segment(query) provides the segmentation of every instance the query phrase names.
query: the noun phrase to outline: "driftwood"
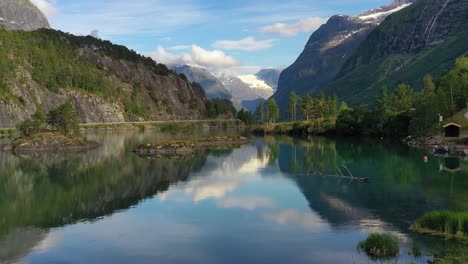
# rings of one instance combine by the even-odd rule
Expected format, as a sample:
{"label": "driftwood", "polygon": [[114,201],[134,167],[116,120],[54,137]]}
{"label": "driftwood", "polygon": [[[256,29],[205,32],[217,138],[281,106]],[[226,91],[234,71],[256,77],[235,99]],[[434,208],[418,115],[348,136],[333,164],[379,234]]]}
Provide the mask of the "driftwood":
{"label": "driftwood", "polygon": [[[326,177],[339,178],[340,180],[345,179],[349,179],[350,181],[351,182],[356,180],[357,181],[366,182],[364,183],[369,183],[369,178],[365,177],[355,177],[351,172],[348,167],[344,164],[342,164],[336,166],[338,170],[339,173],[331,174],[318,171],[310,171],[305,175],[311,175],[315,176]],[[342,171],[344,168],[349,175],[345,175]]]}

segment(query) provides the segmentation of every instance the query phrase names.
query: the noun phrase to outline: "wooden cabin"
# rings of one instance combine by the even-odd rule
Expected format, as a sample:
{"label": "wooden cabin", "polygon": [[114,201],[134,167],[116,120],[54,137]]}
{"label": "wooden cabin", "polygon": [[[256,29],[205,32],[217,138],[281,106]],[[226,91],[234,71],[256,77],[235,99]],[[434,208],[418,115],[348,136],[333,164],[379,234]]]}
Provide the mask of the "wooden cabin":
{"label": "wooden cabin", "polygon": [[461,125],[452,122],[443,126],[445,131],[445,137],[459,137],[460,135]]}

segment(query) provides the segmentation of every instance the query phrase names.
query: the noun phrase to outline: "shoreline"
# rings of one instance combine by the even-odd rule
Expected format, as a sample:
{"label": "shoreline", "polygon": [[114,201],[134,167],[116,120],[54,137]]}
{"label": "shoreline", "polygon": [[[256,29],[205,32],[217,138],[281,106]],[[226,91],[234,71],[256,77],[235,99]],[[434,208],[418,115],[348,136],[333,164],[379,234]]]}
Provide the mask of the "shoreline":
{"label": "shoreline", "polygon": [[450,138],[446,138],[439,136],[409,136],[405,138],[382,138],[370,136],[338,135],[334,129],[330,128],[324,128],[321,130],[315,129],[312,125],[302,122],[284,122],[286,123],[267,124],[250,126],[248,131],[252,134],[257,136],[276,135],[283,135],[295,137],[322,136],[330,138],[336,138],[336,137],[352,139],[359,139],[368,138],[378,140],[389,140],[399,142],[411,148],[429,151],[432,153],[432,149],[436,146],[448,146],[450,154],[464,155],[464,150],[468,148],[468,137]]}
{"label": "shoreline", "polygon": [[[224,128],[245,127],[245,124],[241,121],[237,119],[222,119],[218,120],[181,120],[159,121],[126,122],[106,123],[88,123],[80,124],[80,131],[97,130],[140,130],[151,129],[165,131],[177,130],[182,129],[205,128],[219,127]],[[17,132],[17,128],[0,128],[0,137],[13,137]]]}

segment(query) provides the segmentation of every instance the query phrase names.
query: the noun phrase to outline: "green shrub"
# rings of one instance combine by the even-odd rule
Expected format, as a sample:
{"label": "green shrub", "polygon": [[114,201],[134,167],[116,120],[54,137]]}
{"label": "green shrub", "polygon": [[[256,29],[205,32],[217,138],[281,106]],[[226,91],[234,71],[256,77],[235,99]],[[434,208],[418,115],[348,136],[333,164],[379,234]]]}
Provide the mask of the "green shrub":
{"label": "green shrub", "polygon": [[468,231],[468,212],[462,212],[440,211],[434,211],[429,213],[428,213],[413,223],[413,227],[416,231],[425,233],[429,232],[446,236],[455,236],[461,238],[466,238]]}
{"label": "green shrub", "polygon": [[24,136],[28,136],[32,134],[36,133],[43,129],[45,126],[46,117],[43,112],[39,109],[31,116],[31,118],[25,120],[17,125],[17,129],[23,137]]}
{"label": "green shrub", "polygon": [[371,234],[366,240],[362,241],[358,244],[358,250],[364,251],[369,257],[379,259],[384,259],[393,258],[397,256],[399,252],[399,244],[398,240],[394,237],[390,235],[384,234]]}
{"label": "green shrub", "polygon": [[64,134],[68,134],[72,133],[79,134],[79,118],[77,114],[71,101],[68,101],[63,104],[52,110],[47,114],[47,124],[53,129],[58,131]]}

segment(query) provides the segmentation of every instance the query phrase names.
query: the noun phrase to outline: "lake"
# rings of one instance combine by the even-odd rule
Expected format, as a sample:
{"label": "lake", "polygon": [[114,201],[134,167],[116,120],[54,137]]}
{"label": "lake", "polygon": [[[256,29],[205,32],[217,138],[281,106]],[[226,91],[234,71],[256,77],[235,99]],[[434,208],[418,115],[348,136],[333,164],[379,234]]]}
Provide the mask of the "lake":
{"label": "lake", "polygon": [[[238,149],[200,151],[194,156],[181,159],[139,157],[131,152],[137,144],[155,141],[160,138],[187,137],[182,135],[162,135],[154,131],[93,132],[87,136],[103,143],[102,147],[84,154],[59,154],[16,156],[0,152],[0,263],[326,263],[375,263],[364,254],[357,251],[356,244],[374,232],[390,233],[398,237],[401,247],[399,257],[389,263],[424,263],[434,254],[468,252],[468,247],[456,242],[412,233],[410,223],[428,211],[444,209],[455,210],[468,210],[468,161],[458,158],[429,156],[429,162],[423,162],[424,152],[410,149],[402,145],[377,141],[316,138],[307,140],[284,137],[251,138],[251,143]],[[334,175],[339,164],[345,164],[355,177],[369,177],[370,183],[342,178],[306,174],[309,170]],[[414,243],[425,253],[419,258],[408,254]],[[191,135],[210,135],[227,132],[200,131]]]}

